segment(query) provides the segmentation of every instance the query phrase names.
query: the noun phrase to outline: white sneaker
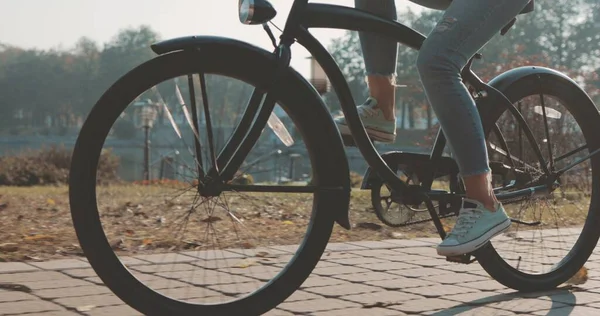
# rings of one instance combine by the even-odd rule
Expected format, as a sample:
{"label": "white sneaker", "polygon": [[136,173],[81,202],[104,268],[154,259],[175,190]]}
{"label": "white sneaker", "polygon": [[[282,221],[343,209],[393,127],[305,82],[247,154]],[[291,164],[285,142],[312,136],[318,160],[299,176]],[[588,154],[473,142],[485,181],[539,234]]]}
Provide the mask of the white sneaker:
{"label": "white sneaker", "polygon": [[[374,97],[369,97],[364,104],[357,106],[358,113],[367,133],[373,140],[386,143],[391,143],[395,142],[396,134],[396,120],[391,121],[386,119],[381,109],[377,108],[377,101]],[[351,135],[351,134],[344,116],[341,116],[334,119],[335,122],[339,130],[342,135]]]}
{"label": "white sneaker", "polygon": [[456,256],[470,253],[478,249],[484,245],[495,236],[509,229],[511,221],[500,202],[495,212],[492,212],[483,206],[480,202],[465,198],[455,225],[451,232],[447,236],[437,247],[437,253],[442,256]]}

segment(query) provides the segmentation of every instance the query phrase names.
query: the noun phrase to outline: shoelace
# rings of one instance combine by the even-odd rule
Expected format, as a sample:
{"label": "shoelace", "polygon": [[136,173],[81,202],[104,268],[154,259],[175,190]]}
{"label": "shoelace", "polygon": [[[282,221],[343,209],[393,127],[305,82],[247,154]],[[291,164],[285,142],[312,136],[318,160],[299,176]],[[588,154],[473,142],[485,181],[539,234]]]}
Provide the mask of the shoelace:
{"label": "shoelace", "polygon": [[462,209],[455,225],[450,234],[450,235],[454,235],[463,237],[473,226],[478,218],[480,218],[484,211],[474,208],[468,208],[466,209]]}

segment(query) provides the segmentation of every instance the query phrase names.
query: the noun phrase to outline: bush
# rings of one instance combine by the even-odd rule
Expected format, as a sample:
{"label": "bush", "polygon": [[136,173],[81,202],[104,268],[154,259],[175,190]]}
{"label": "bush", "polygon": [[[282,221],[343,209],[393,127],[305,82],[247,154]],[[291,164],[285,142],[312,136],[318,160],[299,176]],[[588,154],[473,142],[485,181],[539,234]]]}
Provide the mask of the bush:
{"label": "bush", "polygon": [[[68,180],[71,158],[71,151],[61,147],[54,146],[46,149],[28,151],[17,155],[0,157],[0,186],[26,186],[66,184]],[[117,171],[119,164],[119,159],[109,151],[103,151],[101,155],[97,174],[98,182],[104,183],[118,181]]]}

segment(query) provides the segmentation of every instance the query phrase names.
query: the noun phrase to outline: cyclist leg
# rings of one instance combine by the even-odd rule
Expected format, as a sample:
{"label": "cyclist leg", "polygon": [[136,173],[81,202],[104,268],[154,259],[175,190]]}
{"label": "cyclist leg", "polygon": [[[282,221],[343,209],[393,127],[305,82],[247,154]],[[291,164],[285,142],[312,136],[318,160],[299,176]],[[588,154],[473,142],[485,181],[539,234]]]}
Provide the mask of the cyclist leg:
{"label": "cyclist leg", "polygon": [[472,56],[480,49],[526,6],[529,0],[454,0],[422,46],[417,62],[418,71],[428,99],[439,121],[457,162],[466,187],[467,195],[455,226],[448,236],[438,247],[438,254],[443,255],[458,255],[474,251],[494,236],[509,228],[510,222],[501,204],[495,198],[491,185],[491,178],[484,133],[475,103],[461,79],[460,72]]}

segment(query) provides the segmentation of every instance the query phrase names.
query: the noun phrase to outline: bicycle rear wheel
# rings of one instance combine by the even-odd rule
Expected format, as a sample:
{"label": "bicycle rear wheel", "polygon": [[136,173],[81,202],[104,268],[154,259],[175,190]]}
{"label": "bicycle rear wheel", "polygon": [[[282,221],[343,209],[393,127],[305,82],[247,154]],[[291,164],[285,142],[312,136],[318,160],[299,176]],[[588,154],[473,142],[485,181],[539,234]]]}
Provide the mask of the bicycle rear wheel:
{"label": "bicycle rear wheel", "polygon": [[[494,187],[498,194],[540,185],[551,184],[557,186],[545,194],[529,196],[524,200],[504,202],[507,213],[514,219],[510,230],[494,238],[489,245],[476,252],[476,257],[484,269],[497,281],[511,288],[521,291],[533,291],[553,289],[569,279],[579,271],[592,253],[599,238],[598,182],[600,158],[597,154],[577,164],[600,147],[600,135],[596,132],[600,119],[597,109],[587,96],[566,80],[555,75],[543,75],[526,77],[514,83],[503,92],[520,112],[533,136],[533,143],[527,138],[525,128],[510,111],[498,110],[492,121],[496,125],[488,136],[490,161],[497,161],[494,179]],[[563,169],[575,165],[559,176],[553,177]],[[535,147],[540,148],[536,154]]]}
{"label": "bicycle rear wheel", "polygon": [[[240,141],[233,131],[243,118],[243,109],[235,106],[250,104],[249,100],[262,100],[253,91],[264,94],[263,88],[269,85],[276,64],[273,57],[256,49],[244,49],[239,46],[208,43],[193,51],[180,51],[160,56],[141,65],[124,76],[105,93],[94,107],[82,128],[74,150],[69,184],[72,218],[82,248],[91,265],[104,283],[127,304],[147,315],[260,315],[275,307],[287,298],[304,282],[318,262],[327,244],[337,215],[348,210],[350,194],[348,166],[339,133],[315,92],[303,83],[299,74],[288,70],[284,77],[285,83],[275,92],[276,106],[275,112],[291,134],[294,144],[290,146],[282,145],[269,129],[265,129],[233,178],[206,191],[210,180],[206,175],[228,143]],[[133,125],[137,114],[151,141],[136,148],[121,148],[119,127],[131,120]],[[106,163],[103,154],[107,148],[120,152],[122,177],[128,178],[116,184],[101,184],[102,166]],[[144,180],[140,175],[160,175],[162,180]],[[310,186],[302,179],[312,176]],[[291,158],[296,167],[288,168]]]}

